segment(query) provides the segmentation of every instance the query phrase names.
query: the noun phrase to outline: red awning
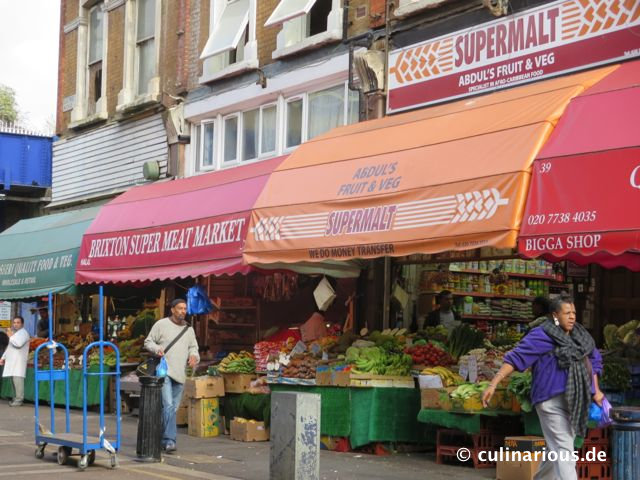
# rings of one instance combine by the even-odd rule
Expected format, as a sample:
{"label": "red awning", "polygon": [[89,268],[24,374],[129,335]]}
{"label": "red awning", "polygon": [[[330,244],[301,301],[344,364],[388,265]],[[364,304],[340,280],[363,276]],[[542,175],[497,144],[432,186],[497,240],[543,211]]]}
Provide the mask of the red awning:
{"label": "red awning", "polygon": [[597,263],[609,268],[621,266],[640,272],[640,60],[624,64],[582,94],[571,101],[550,138],[534,162],[532,181],[519,241],[519,252],[528,257],[542,256],[550,259],[566,259],[580,264]]}
{"label": "red awning", "polygon": [[242,252],[248,228],[250,212],[270,174],[285,158],[279,157],[267,161],[179,180],[152,184],[132,189],[103,206],[83,237],[76,274],[76,283],[111,283],[136,282],[211,275],[246,273],[252,268],[242,261]]}

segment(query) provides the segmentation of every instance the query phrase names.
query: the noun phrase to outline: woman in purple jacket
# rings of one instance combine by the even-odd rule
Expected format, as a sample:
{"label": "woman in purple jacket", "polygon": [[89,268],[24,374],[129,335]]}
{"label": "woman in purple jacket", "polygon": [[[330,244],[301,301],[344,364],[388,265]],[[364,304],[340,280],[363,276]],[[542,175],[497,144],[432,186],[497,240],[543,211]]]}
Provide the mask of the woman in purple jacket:
{"label": "woman in purple jacket", "polygon": [[513,350],[504,355],[504,363],[483,394],[483,403],[486,407],[500,381],[508,376],[515,370],[522,371],[532,368],[531,400],[538,414],[546,443],[547,455],[553,451],[558,455],[558,461],[551,461],[547,458],[542,462],[535,476],[535,480],[552,479],[573,480],[577,478],[573,454],[575,436],[585,436],[591,399],[600,405],[604,396],[599,387],[598,376],[602,370],[602,358],[591,336],[584,327],[576,322],[576,310],[572,299],[565,295],[551,301],[552,317],[528,333]]}

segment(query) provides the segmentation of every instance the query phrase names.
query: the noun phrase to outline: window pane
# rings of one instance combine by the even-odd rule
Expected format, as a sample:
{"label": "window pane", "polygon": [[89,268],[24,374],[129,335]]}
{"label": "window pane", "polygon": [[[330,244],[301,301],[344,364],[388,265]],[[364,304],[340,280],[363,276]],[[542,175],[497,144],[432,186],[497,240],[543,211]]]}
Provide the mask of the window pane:
{"label": "window pane", "polygon": [[156,0],[138,0],[137,29],[137,40],[139,41],[148,38],[153,37],[155,33],[155,8]]}
{"label": "window pane", "polygon": [[259,111],[258,109],[243,113],[243,132],[242,143],[243,141],[242,160],[248,160],[257,158],[258,154],[258,145]]}
{"label": "window pane", "polygon": [[230,117],[225,120],[224,145],[224,162],[236,161],[237,157],[237,147],[238,125],[238,117]]}
{"label": "window pane", "polygon": [[340,85],[329,89],[314,93],[309,95],[309,119],[308,136],[309,140],[338,126],[343,125],[344,121],[344,85]]}
{"label": "window pane", "polygon": [[204,125],[203,146],[203,152],[202,167],[208,167],[214,165],[214,123],[208,123]]}
{"label": "window pane", "polygon": [[276,114],[277,112],[275,104],[274,106],[266,107],[262,109],[262,130],[261,149],[261,153],[270,153],[276,151]]}
{"label": "window pane", "polygon": [[300,144],[302,139],[302,99],[287,103],[287,121],[286,144],[287,147],[292,147]]}
{"label": "window pane", "polygon": [[138,45],[138,94],[145,94],[148,90],[148,83],[155,75],[155,39],[150,39]]}
{"label": "window pane", "polygon": [[103,41],[103,13],[100,4],[90,12],[90,21],[89,58],[89,64],[91,64],[102,59]]}
{"label": "window pane", "polygon": [[348,115],[347,124],[359,123],[359,91],[348,90],[348,96],[349,100],[348,107]]}

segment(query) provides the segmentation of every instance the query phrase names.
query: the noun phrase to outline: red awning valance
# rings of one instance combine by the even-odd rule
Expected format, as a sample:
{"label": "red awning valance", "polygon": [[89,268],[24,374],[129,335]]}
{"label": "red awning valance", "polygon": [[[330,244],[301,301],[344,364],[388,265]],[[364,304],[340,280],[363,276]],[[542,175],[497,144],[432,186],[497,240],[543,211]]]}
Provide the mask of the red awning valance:
{"label": "red awning valance", "polygon": [[640,271],[640,60],[624,64],[585,92],[571,101],[550,138],[534,162],[532,181],[519,241],[519,251],[527,257],[543,256],[550,259],[567,259],[581,264],[597,263],[609,268],[621,266]]}
{"label": "red awning valance", "polygon": [[251,269],[242,261],[242,252],[248,228],[250,212],[269,175],[282,162],[284,156],[267,161],[179,180],[148,185],[132,189],[103,206],[97,216],[84,235],[80,251],[76,276],[76,283],[111,283],[134,282],[223,274],[246,273]]}

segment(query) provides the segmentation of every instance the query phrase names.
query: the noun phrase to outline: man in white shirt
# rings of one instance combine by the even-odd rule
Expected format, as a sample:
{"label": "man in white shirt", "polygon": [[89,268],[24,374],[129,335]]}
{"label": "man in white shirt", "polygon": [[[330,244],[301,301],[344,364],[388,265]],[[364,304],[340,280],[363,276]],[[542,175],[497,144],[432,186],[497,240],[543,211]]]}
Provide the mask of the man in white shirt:
{"label": "man in white shirt", "polygon": [[3,378],[12,377],[15,394],[14,398],[9,406],[22,406],[24,398],[24,381],[26,374],[27,362],[29,351],[30,336],[24,327],[24,319],[20,316],[13,318],[12,328],[7,331],[9,338],[9,343],[0,360],[0,365],[4,365]]}
{"label": "man in white shirt", "polygon": [[425,323],[425,326],[434,326],[443,325],[449,333],[457,326],[461,324],[461,319],[457,312],[452,309],[453,303],[453,296],[451,291],[447,290],[443,290],[437,295],[436,299],[439,307],[431,312],[429,314]]}

